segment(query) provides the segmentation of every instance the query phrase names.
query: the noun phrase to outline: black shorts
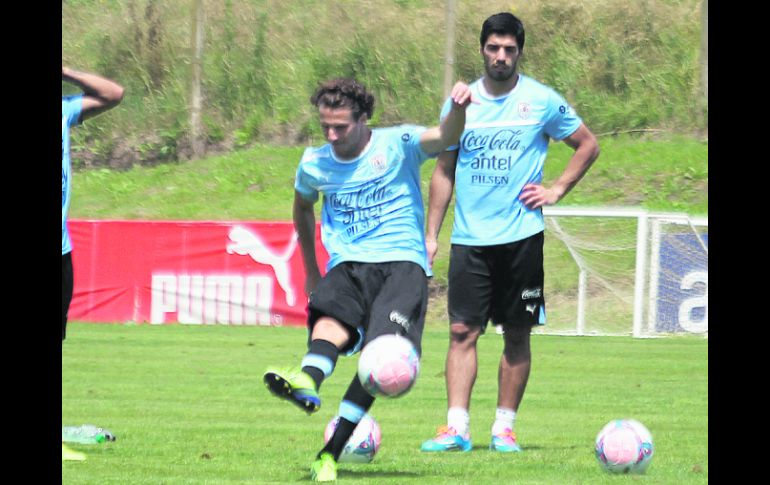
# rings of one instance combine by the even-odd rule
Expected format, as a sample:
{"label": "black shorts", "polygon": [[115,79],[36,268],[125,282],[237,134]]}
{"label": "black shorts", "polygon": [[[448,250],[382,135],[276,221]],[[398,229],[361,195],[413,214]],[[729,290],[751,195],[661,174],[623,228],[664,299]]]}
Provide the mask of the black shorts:
{"label": "black shorts", "polygon": [[308,325],[310,334],[317,319],[327,316],[335,319],[348,327],[351,337],[348,345],[341,350],[348,355],[352,355],[377,336],[388,334],[398,334],[406,337],[413,343],[418,353],[421,354],[421,344],[428,298],[427,278],[422,268],[414,262],[397,262],[373,263],[343,262],[331,269],[321,280],[310,296],[308,307]]}
{"label": "black shorts", "polygon": [[545,323],[545,302],[543,292],[544,277],[543,264],[543,251],[544,233],[540,232],[525,239],[507,244],[488,246],[470,246],[453,244],[451,248],[448,278],[448,310],[450,322],[462,322],[485,329],[490,318],[494,324],[517,326],[531,326]]}
{"label": "black shorts", "polygon": [[66,328],[68,312],[73,294],[73,268],[71,254],[72,252],[62,255],[62,340],[64,340],[66,335]]}

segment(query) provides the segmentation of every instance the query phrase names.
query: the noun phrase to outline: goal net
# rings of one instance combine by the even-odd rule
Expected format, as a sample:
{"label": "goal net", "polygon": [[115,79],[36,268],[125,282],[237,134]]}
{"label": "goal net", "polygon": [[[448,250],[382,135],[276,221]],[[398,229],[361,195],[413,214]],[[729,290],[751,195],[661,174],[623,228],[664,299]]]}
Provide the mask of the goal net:
{"label": "goal net", "polygon": [[638,337],[679,334],[696,334],[708,336],[708,220],[677,213],[658,213],[632,208],[605,208],[545,207],[544,212],[546,222],[544,258],[547,325],[535,329],[534,333],[580,335],[631,335]]}

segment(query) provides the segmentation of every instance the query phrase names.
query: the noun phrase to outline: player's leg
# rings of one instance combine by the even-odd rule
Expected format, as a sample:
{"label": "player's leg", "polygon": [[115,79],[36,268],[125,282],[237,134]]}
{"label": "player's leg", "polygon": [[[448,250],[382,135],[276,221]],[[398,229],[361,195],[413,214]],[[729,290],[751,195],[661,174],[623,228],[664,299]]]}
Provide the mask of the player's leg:
{"label": "player's leg", "polygon": [[345,393],[339,407],[338,412],[340,419],[334,432],[325,446],[318,455],[319,456],[324,452],[331,452],[335,460],[338,460],[347,442],[358,424],[371,407],[376,399],[366,391],[361,384],[356,373],[353,378]]}
{"label": "player's leg", "polygon": [[299,366],[286,368],[270,368],[265,372],[263,380],[270,391],[275,395],[291,402],[298,406],[309,414],[316,412],[320,408],[321,402],[318,392],[323,381],[333,373],[341,347],[345,347],[350,339],[350,334],[343,324],[334,319],[327,317],[321,317],[315,323],[312,329],[308,349]]}
{"label": "player's leg", "polygon": [[302,371],[308,374],[314,382],[315,388],[319,389],[323,381],[333,373],[341,349],[345,347],[350,339],[350,330],[345,325],[333,318],[327,317],[321,317],[313,324],[308,350],[300,365]]}
{"label": "player's leg", "polygon": [[421,345],[428,299],[428,291],[427,278],[424,271],[419,265],[409,262],[390,262],[378,264],[376,270],[382,279],[382,283],[375,293],[371,295],[371,309],[366,325],[366,334],[365,345],[382,335],[396,334],[406,337],[414,346],[418,355],[421,355]]}
{"label": "player's leg", "polygon": [[[336,464],[346,445],[358,424],[371,407],[375,399],[362,386],[356,372],[338,408],[339,421],[334,432],[324,447],[317,455],[316,460],[311,468],[311,478],[316,481],[327,481],[336,479]],[[332,460],[323,456],[326,454],[331,455]]]}
{"label": "player's leg", "polygon": [[269,390],[274,394],[293,403],[310,414],[320,409],[321,401],[318,392],[323,381],[333,373],[340,352],[352,352],[360,345],[361,333],[354,325],[358,326],[363,319],[364,309],[361,303],[362,298],[353,279],[350,266],[344,263],[335,267],[321,280],[313,293],[308,305],[309,311],[308,324],[309,330],[308,349],[299,366],[281,369],[275,368],[268,369],[264,376],[264,381]]}
{"label": "player's leg", "polygon": [[[273,394],[295,404],[309,414],[316,412],[320,408],[321,402],[319,390],[323,380],[330,376],[335,368],[340,349],[344,344],[335,343],[333,339],[324,338],[326,333],[321,332],[315,335],[319,338],[312,338],[308,346],[308,350],[299,366],[283,368],[268,368],[263,377],[264,383]],[[335,327],[335,334],[343,328],[339,323],[330,319],[325,319],[323,323]]]}
{"label": "player's leg", "polygon": [[[358,280],[367,283],[362,290],[363,302],[371,310],[365,322],[366,336],[362,348],[381,335],[396,334],[401,335],[410,340],[419,354],[421,354],[421,343],[428,298],[427,277],[420,266],[409,262],[391,262],[359,265],[356,274]],[[362,418],[368,412],[375,400],[363,386],[356,373],[347,389],[338,411],[340,419],[333,434],[318,455],[311,469],[311,478],[316,481],[328,481],[336,479],[336,464],[347,442]]]}
{"label": "player's leg", "polygon": [[453,244],[450,256],[448,305],[450,321],[450,342],[446,360],[445,375],[447,390],[447,424],[439,428],[436,437],[424,442],[421,447],[422,451],[471,451],[469,404],[477,374],[477,341],[484,332],[487,324],[491,290],[490,270],[485,249]]}
{"label": "player's leg", "polygon": [[469,408],[470,398],[477,374],[477,362],[476,343],[481,333],[481,327],[468,325],[462,322],[452,322],[450,329],[450,343],[445,366],[445,377],[447,389],[448,408],[446,425],[439,427],[435,437],[424,442],[421,446],[422,451],[469,451],[473,448],[470,436],[470,423]]}
{"label": "player's leg", "polygon": [[[62,345],[66,335],[66,328],[68,316],[68,312],[73,293],[73,268],[72,264],[71,253],[68,253],[62,256]],[[87,458],[84,453],[73,450],[62,442],[62,461],[83,461]]]}
{"label": "player's leg", "polygon": [[504,347],[499,366],[498,377],[498,398],[495,420],[492,426],[490,448],[495,451],[512,452],[521,451],[514,430],[515,418],[524,395],[530,373],[532,357],[530,344],[531,328],[536,325],[545,323],[545,303],[543,293],[544,274],[543,269],[543,232],[524,240],[501,246],[497,254],[496,269],[494,280],[495,290],[492,308],[493,322],[502,323],[503,331]]}
{"label": "player's leg", "polygon": [[447,425],[462,435],[470,435],[470,419],[469,415],[470,399],[477,375],[478,369],[477,343],[482,331],[481,325],[469,325],[464,322],[453,322],[450,326],[450,342],[445,365],[445,377],[447,389]]}
{"label": "player's leg", "polygon": [[513,432],[515,418],[525,391],[531,368],[530,327],[509,327],[504,330],[504,349],[500,361],[498,376],[498,399],[495,420],[492,426],[492,440],[490,448],[496,451],[520,451],[521,449]]}
{"label": "player's leg", "polygon": [[62,344],[66,336],[66,328],[68,317],[68,312],[73,294],[73,268],[71,254],[72,252],[62,255],[62,295],[61,299],[62,305]]}

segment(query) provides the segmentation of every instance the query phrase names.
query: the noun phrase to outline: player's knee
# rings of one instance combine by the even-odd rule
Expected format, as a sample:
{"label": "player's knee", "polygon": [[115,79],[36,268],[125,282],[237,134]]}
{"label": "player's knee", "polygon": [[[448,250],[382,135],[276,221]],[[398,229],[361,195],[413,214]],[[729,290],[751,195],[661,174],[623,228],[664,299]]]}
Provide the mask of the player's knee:
{"label": "player's knee", "polygon": [[480,327],[470,326],[464,323],[456,323],[458,322],[450,324],[450,345],[453,347],[465,347],[475,345],[481,333]]}
{"label": "player's knee", "polygon": [[323,317],[318,320],[313,327],[312,334],[312,339],[321,339],[326,340],[334,344],[339,348],[343,348],[349,342],[351,335],[347,327],[336,320],[328,317]]}
{"label": "player's knee", "polygon": [[504,335],[505,349],[506,353],[517,354],[528,354],[530,345],[530,328],[520,328],[516,327],[514,328],[506,328]]}

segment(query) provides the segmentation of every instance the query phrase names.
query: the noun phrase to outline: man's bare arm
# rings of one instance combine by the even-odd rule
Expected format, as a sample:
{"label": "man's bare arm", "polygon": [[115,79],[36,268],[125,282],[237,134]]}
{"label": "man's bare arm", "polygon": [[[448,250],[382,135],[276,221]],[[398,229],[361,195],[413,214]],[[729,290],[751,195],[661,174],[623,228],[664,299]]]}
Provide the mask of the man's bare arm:
{"label": "man's bare arm", "polygon": [[94,74],[75,70],[62,66],[62,79],[72,83],[80,87],[84,93],[80,118],[81,122],[88,118],[95,116],[116,106],[120,103],[124,95],[124,88],[117,83],[104,77]]}
{"label": "man's bare arm", "polygon": [[455,171],[458,151],[445,151],[439,154],[434,171],[431,177],[429,193],[429,202],[426,233],[426,247],[431,266],[438,249],[437,239],[449,204],[451,200],[455,181]]}
{"label": "man's bare arm", "polygon": [[313,203],[303,198],[299,193],[295,191],[295,197],[293,207],[293,220],[295,229],[297,233],[302,253],[306,277],[305,290],[307,296],[309,296],[321,278],[315,250],[315,230],[316,224]]}
{"label": "man's bare arm", "polygon": [[425,153],[431,154],[440,152],[444,150],[448,147],[458,142],[460,136],[464,130],[466,117],[466,108],[472,101],[471,92],[469,86],[461,82],[457,82],[454,86],[450,95],[452,102],[452,108],[442,121],[439,126],[429,128],[422,133],[420,139],[421,147]]}
{"label": "man's bare arm", "polygon": [[555,204],[570,192],[570,191],[585,174],[597,158],[600,152],[598,143],[594,134],[583,123],[572,135],[562,140],[575,150],[565,169],[558,179],[548,189],[540,184],[527,184],[523,188],[519,198],[527,207],[533,209],[547,205]]}

